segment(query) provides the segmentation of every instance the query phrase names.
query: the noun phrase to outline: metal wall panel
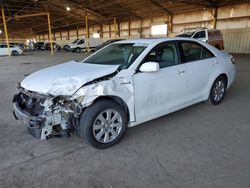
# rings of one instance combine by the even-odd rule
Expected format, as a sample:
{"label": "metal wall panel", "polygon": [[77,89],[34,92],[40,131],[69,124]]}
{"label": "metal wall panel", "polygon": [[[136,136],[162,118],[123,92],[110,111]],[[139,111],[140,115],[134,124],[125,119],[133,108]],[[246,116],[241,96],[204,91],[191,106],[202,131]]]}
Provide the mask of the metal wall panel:
{"label": "metal wall panel", "polygon": [[242,29],[232,29],[222,30],[222,31],[224,38],[224,43],[225,49],[227,52],[234,53],[250,53],[250,28],[244,28]]}

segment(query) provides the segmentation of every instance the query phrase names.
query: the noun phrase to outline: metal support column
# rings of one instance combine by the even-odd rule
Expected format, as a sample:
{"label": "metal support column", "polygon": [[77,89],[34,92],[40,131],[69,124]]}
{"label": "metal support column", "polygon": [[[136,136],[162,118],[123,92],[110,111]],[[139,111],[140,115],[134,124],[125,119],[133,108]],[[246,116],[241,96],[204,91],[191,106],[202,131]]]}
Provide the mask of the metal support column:
{"label": "metal support column", "polygon": [[87,50],[89,53],[89,30],[88,23],[88,19],[87,12],[85,18],[86,32],[86,38],[87,44],[86,42],[87,46]]}
{"label": "metal support column", "polygon": [[114,28],[115,38],[117,34],[117,26],[116,17],[114,17]]}
{"label": "metal support column", "polygon": [[169,34],[173,33],[173,14],[169,14],[168,21],[168,31],[167,35],[169,36]]}
{"label": "metal support column", "polygon": [[213,29],[216,29],[217,25],[217,10],[219,9],[215,8],[212,10],[212,20],[213,24],[212,22]]}
{"label": "metal support column", "polygon": [[54,54],[52,40],[51,24],[50,19],[50,15],[51,14],[47,13],[48,23],[49,37],[50,42],[51,54],[52,56]]}
{"label": "metal support column", "polygon": [[11,55],[11,54],[9,46],[9,41],[7,28],[5,16],[4,9],[2,6],[2,16],[4,27],[5,34],[6,38],[7,48],[8,46],[8,53],[10,57]]}

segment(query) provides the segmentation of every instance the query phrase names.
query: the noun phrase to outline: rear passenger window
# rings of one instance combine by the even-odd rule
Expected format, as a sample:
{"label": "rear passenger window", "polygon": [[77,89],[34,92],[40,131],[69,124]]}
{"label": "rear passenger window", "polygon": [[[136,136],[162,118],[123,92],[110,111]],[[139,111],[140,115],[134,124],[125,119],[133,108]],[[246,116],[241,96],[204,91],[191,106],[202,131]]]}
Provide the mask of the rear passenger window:
{"label": "rear passenger window", "polygon": [[214,57],[214,56],[210,51],[203,47],[202,50],[202,59],[205,59]]}
{"label": "rear passenger window", "polygon": [[208,50],[204,47],[197,43],[193,42],[182,42],[181,44],[183,51],[184,57],[184,61],[187,62],[195,61],[203,59],[205,59],[210,58],[215,56]]}
{"label": "rear passenger window", "polygon": [[187,62],[199,60],[201,59],[202,50],[201,46],[195,43],[188,42],[184,42],[180,45],[182,45],[182,47],[184,55],[185,62]]}

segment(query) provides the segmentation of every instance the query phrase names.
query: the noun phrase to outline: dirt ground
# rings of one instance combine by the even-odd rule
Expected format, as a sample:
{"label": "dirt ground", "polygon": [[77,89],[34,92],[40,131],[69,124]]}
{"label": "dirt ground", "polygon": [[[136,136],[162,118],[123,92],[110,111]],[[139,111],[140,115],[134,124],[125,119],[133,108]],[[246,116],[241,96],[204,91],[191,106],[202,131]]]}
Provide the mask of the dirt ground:
{"label": "dirt ground", "polygon": [[89,146],[76,135],[66,139],[53,138],[42,142],[28,134],[25,127],[21,122],[14,119],[12,113],[12,97],[16,93],[15,84],[23,79],[27,75],[41,68],[65,62],[72,59],[81,60],[87,55],[62,52],[50,56],[49,52],[31,52],[19,57],[0,57],[0,161],[0,187],[53,187],[112,188],[155,188],[189,187],[196,188],[217,187],[250,188],[250,55],[235,54],[237,61],[237,77],[236,81],[228,92],[224,102],[218,106],[212,106],[201,103],[171,114],[129,129],[121,142],[112,148],[101,150],[94,149]]}

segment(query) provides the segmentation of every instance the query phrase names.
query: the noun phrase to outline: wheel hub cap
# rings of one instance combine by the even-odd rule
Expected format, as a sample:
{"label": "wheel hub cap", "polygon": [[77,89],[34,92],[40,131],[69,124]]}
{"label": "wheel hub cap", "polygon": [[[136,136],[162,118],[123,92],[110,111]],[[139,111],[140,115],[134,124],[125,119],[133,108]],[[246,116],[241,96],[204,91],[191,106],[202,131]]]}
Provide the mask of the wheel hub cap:
{"label": "wheel hub cap", "polygon": [[219,81],[215,83],[213,90],[213,97],[214,101],[219,101],[223,98],[225,91],[225,85],[223,81],[219,80]]}
{"label": "wheel hub cap", "polygon": [[117,111],[112,109],[108,109],[100,113],[96,118],[93,125],[93,134],[96,140],[102,143],[107,143],[111,142],[115,139],[116,139],[119,134],[120,134],[122,127],[122,120],[121,116]]}

